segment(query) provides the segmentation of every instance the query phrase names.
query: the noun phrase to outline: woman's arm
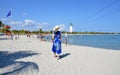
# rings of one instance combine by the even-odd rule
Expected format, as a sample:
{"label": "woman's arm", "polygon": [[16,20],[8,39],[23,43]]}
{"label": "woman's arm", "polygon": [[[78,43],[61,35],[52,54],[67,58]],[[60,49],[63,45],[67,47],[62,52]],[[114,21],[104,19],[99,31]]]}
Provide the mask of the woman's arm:
{"label": "woman's arm", "polygon": [[60,39],[62,42],[62,34],[60,32]]}
{"label": "woman's arm", "polygon": [[54,40],[54,34],[52,34],[52,43]]}

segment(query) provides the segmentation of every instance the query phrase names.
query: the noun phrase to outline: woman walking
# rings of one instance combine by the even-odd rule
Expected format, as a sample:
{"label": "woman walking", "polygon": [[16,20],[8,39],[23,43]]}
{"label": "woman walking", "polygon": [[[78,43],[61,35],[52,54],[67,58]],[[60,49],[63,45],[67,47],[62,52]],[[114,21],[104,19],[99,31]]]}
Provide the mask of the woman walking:
{"label": "woman walking", "polygon": [[55,26],[54,28],[54,32],[52,36],[52,41],[53,43],[52,50],[54,54],[54,58],[55,57],[58,59],[60,59],[59,54],[60,54],[62,49],[61,48],[61,32],[59,31],[60,27],[59,26]]}

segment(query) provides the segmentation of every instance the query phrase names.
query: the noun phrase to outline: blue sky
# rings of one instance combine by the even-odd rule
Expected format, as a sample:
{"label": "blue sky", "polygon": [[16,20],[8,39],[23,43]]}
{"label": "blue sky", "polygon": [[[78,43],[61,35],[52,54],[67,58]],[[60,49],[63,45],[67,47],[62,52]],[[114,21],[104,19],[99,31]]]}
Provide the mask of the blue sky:
{"label": "blue sky", "polygon": [[[3,23],[11,25],[13,29],[18,29],[18,30],[22,29],[33,30],[38,30],[41,28],[44,30],[52,30],[55,25],[59,25],[61,28],[61,30],[68,31],[69,31],[69,27],[71,22],[73,25],[73,31],[89,31],[108,32],[120,32],[120,0],[0,0],[0,21],[1,19]],[[10,9],[12,12],[12,16],[8,17],[6,17],[7,14]]]}

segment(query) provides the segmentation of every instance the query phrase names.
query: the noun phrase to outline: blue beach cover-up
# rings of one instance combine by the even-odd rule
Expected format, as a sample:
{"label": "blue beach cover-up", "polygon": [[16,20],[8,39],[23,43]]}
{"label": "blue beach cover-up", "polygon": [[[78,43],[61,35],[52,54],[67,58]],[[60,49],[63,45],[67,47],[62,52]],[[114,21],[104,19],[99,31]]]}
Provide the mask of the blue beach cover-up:
{"label": "blue beach cover-up", "polygon": [[60,42],[61,32],[59,31],[55,32],[54,33],[54,37],[52,49],[53,52],[59,54],[61,53],[61,40]]}

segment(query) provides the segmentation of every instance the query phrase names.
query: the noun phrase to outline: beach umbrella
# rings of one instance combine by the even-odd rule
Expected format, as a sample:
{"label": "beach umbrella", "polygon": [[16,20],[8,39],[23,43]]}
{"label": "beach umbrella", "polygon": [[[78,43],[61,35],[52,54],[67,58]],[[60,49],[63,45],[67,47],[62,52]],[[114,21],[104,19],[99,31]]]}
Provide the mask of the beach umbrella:
{"label": "beach umbrella", "polygon": [[3,28],[10,29],[12,27],[8,26],[4,26]]}

